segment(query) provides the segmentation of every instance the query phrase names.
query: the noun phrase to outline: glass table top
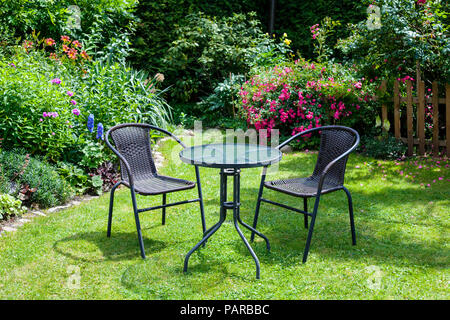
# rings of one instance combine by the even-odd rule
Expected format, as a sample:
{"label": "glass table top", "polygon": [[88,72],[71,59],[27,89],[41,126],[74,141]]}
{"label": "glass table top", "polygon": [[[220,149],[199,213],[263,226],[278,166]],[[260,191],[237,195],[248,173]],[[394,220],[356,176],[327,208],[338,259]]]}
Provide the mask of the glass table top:
{"label": "glass table top", "polygon": [[281,160],[282,154],[279,150],[268,146],[252,144],[238,144],[225,143],[223,144],[209,144],[190,147],[186,148],[180,152],[180,157],[183,162],[195,165],[201,166],[223,168],[239,168],[265,166],[275,163]]}

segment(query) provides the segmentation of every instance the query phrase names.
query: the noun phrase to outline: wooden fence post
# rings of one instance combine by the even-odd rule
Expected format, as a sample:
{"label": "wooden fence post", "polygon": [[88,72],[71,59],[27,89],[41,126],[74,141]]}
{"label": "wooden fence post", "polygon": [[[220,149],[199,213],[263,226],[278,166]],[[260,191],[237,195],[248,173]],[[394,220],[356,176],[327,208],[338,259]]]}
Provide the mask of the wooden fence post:
{"label": "wooden fence post", "polygon": [[[420,69],[420,65],[419,61],[416,61],[416,88],[417,94],[419,91],[419,87],[421,82],[422,82]],[[416,128],[419,128],[419,118],[417,118],[416,121]],[[418,97],[420,103],[420,96],[418,93]],[[420,106],[418,105],[417,105],[418,107]]]}
{"label": "wooden fence post", "polygon": [[400,129],[400,103],[399,88],[399,84],[397,80],[395,80],[394,83],[394,124],[395,136],[396,140],[401,138]]}
{"label": "wooden fence post", "polygon": [[[381,118],[381,124],[382,132],[384,133],[388,132],[387,131],[385,127],[385,121],[388,121],[387,107],[385,103],[383,103],[381,109],[382,107]],[[383,80],[379,88],[380,93],[381,92],[385,92],[386,90],[386,80]]]}
{"label": "wooden fence post", "polygon": [[422,80],[418,84],[418,97],[417,120],[417,131],[419,142],[419,154],[424,156],[425,152],[425,84]]}
{"label": "wooden fence post", "polygon": [[406,82],[407,88],[407,138],[408,150],[407,152],[408,156],[412,156],[413,154],[414,139],[413,124],[413,108],[412,104],[413,102],[412,89],[412,85],[411,80],[407,80],[407,84]]}
{"label": "wooden fence post", "polygon": [[438,157],[439,153],[439,99],[438,84],[436,80],[432,84],[432,91],[433,97],[432,95],[433,121],[433,136],[432,140],[433,148],[433,155]]}

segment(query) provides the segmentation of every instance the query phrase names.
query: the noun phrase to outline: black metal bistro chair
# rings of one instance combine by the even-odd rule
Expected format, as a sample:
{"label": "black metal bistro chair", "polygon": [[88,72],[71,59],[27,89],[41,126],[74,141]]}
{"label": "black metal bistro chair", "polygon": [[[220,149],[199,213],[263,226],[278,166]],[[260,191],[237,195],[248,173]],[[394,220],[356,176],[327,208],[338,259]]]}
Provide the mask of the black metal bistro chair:
{"label": "black metal bistro chair", "polygon": [[[356,241],[353,212],[353,208],[351,195],[348,189],[344,187],[344,177],[347,160],[350,153],[355,150],[360,140],[359,134],[353,129],[342,126],[325,126],[304,131],[290,138],[276,148],[280,149],[291,142],[291,141],[307,134],[321,132],[321,139],[319,152],[315,168],[311,176],[304,178],[294,178],[282,180],[269,181],[265,181],[267,167],[264,167],[262,175],[254,219],[253,228],[256,229],[260,208],[261,201],[300,213],[304,214],[304,226],[308,229],[308,216],[312,217],[303,256],[303,264],[307,261],[308,254],[321,195],[340,190],[344,190],[347,196],[349,209],[351,231],[352,237],[352,244],[356,246]],[[304,208],[302,210],[273,201],[266,199],[262,197],[264,187],[293,196],[303,198]],[[315,197],[315,202],[312,214],[308,212],[307,203],[307,198]],[[252,242],[254,238],[253,232],[251,238]]]}
{"label": "black metal bistro chair", "polygon": [[[170,193],[194,188],[196,183],[189,181],[171,177],[159,175],[156,168],[151,151],[150,130],[156,130],[169,136],[175,140],[184,148],[186,147],[179,139],[171,133],[165,130],[152,125],[135,123],[126,123],[114,126],[106,132],[105,142],[119,158],[121,167],[121,180],[114,185],[111,190],[108,223],[107,236],[111,237],[111,230],[114,196],[115,189],[121,184],[130,188],[139,244],[142,258],[145,258],[145,253],[139,218],[139,213],[152,210],[162,209],[162,224],[165,225],[166,211],[167,207],[194,202],[199,202],[203,232],[205,232],[205,222],[203,200],[198,166],[195,166],[198,193],[199,198],[166,204],[166,195]],[[158,206],[141,209],[137,209],[136,197],[136,193],[143,195],[162,195],[162,205]],[[109,136],[111,136],[114,146],[109,142]]]}

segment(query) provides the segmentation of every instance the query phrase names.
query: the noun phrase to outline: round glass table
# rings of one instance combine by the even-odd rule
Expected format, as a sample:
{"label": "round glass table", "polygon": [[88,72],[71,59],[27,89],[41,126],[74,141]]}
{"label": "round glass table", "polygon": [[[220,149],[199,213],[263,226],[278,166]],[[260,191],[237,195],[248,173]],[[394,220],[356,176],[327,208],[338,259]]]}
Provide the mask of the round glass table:
{"label": "round glass table", "polygon": [[[201,246],[219,229],[226,218],[226,210],[233,210],[233,215],[234,225],[238,233],[254,259],[256,266],[256,278],[260,279],[260,265],[259,260],[240,229],[239,224],[253,232],[264,239],[268,250],[270,250],[270,246],[269,241],[266,236],[245,223],[240,219],[240,173],[242,168],[260,167],[261,166],[266,167],[281,160],[282,156],[281,152],[277,149],[262,145],[248,144],[235,144],[225,143],[223,144],[210,144],[190,147],[185,149],[180,152],[180,158],[183,162],[197,166],[211,167],[220,169],[220,216],[219,221],[205,232],[201,241],[196,244],[188,253],[185,258],[184,265],[184,273],[188,268],[188,264],[191,254]],[[227,176],[233,176],[233,197],[232,201],[227,201]]]}

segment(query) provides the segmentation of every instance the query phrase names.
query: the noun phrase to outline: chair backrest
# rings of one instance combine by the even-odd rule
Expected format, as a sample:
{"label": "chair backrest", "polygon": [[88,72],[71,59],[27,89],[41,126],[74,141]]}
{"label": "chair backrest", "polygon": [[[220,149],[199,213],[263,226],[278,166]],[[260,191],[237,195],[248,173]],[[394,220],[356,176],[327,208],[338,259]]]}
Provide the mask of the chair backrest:
{"label": "chair backrest", "polygon": [[[359,140],[357,132],[350,128],[338,126],[321,127],[321,139],[319,152],[315,168],[312,177],[318,179],[328,164],[335,159],[346,152],[355,147]],[[342,185],[344,182],[344,177],[348,155],[348,153],[346,156],[336,162],[329,170],[323,182],[335,185]]]}
{"label": "chair backrest", "polygon": [[[157,173],[151,150],[151,141],[149,132],[152,126],[144,124],[131,123],[129,124],[121,124],[113,127],[107,132],[107,138],[110,134],[116,149],[129,165],[134,179],[139,179],[139,176],[155,175]],[[121,159],[121,173],[123,181],[129,181],[128,173]]]}

